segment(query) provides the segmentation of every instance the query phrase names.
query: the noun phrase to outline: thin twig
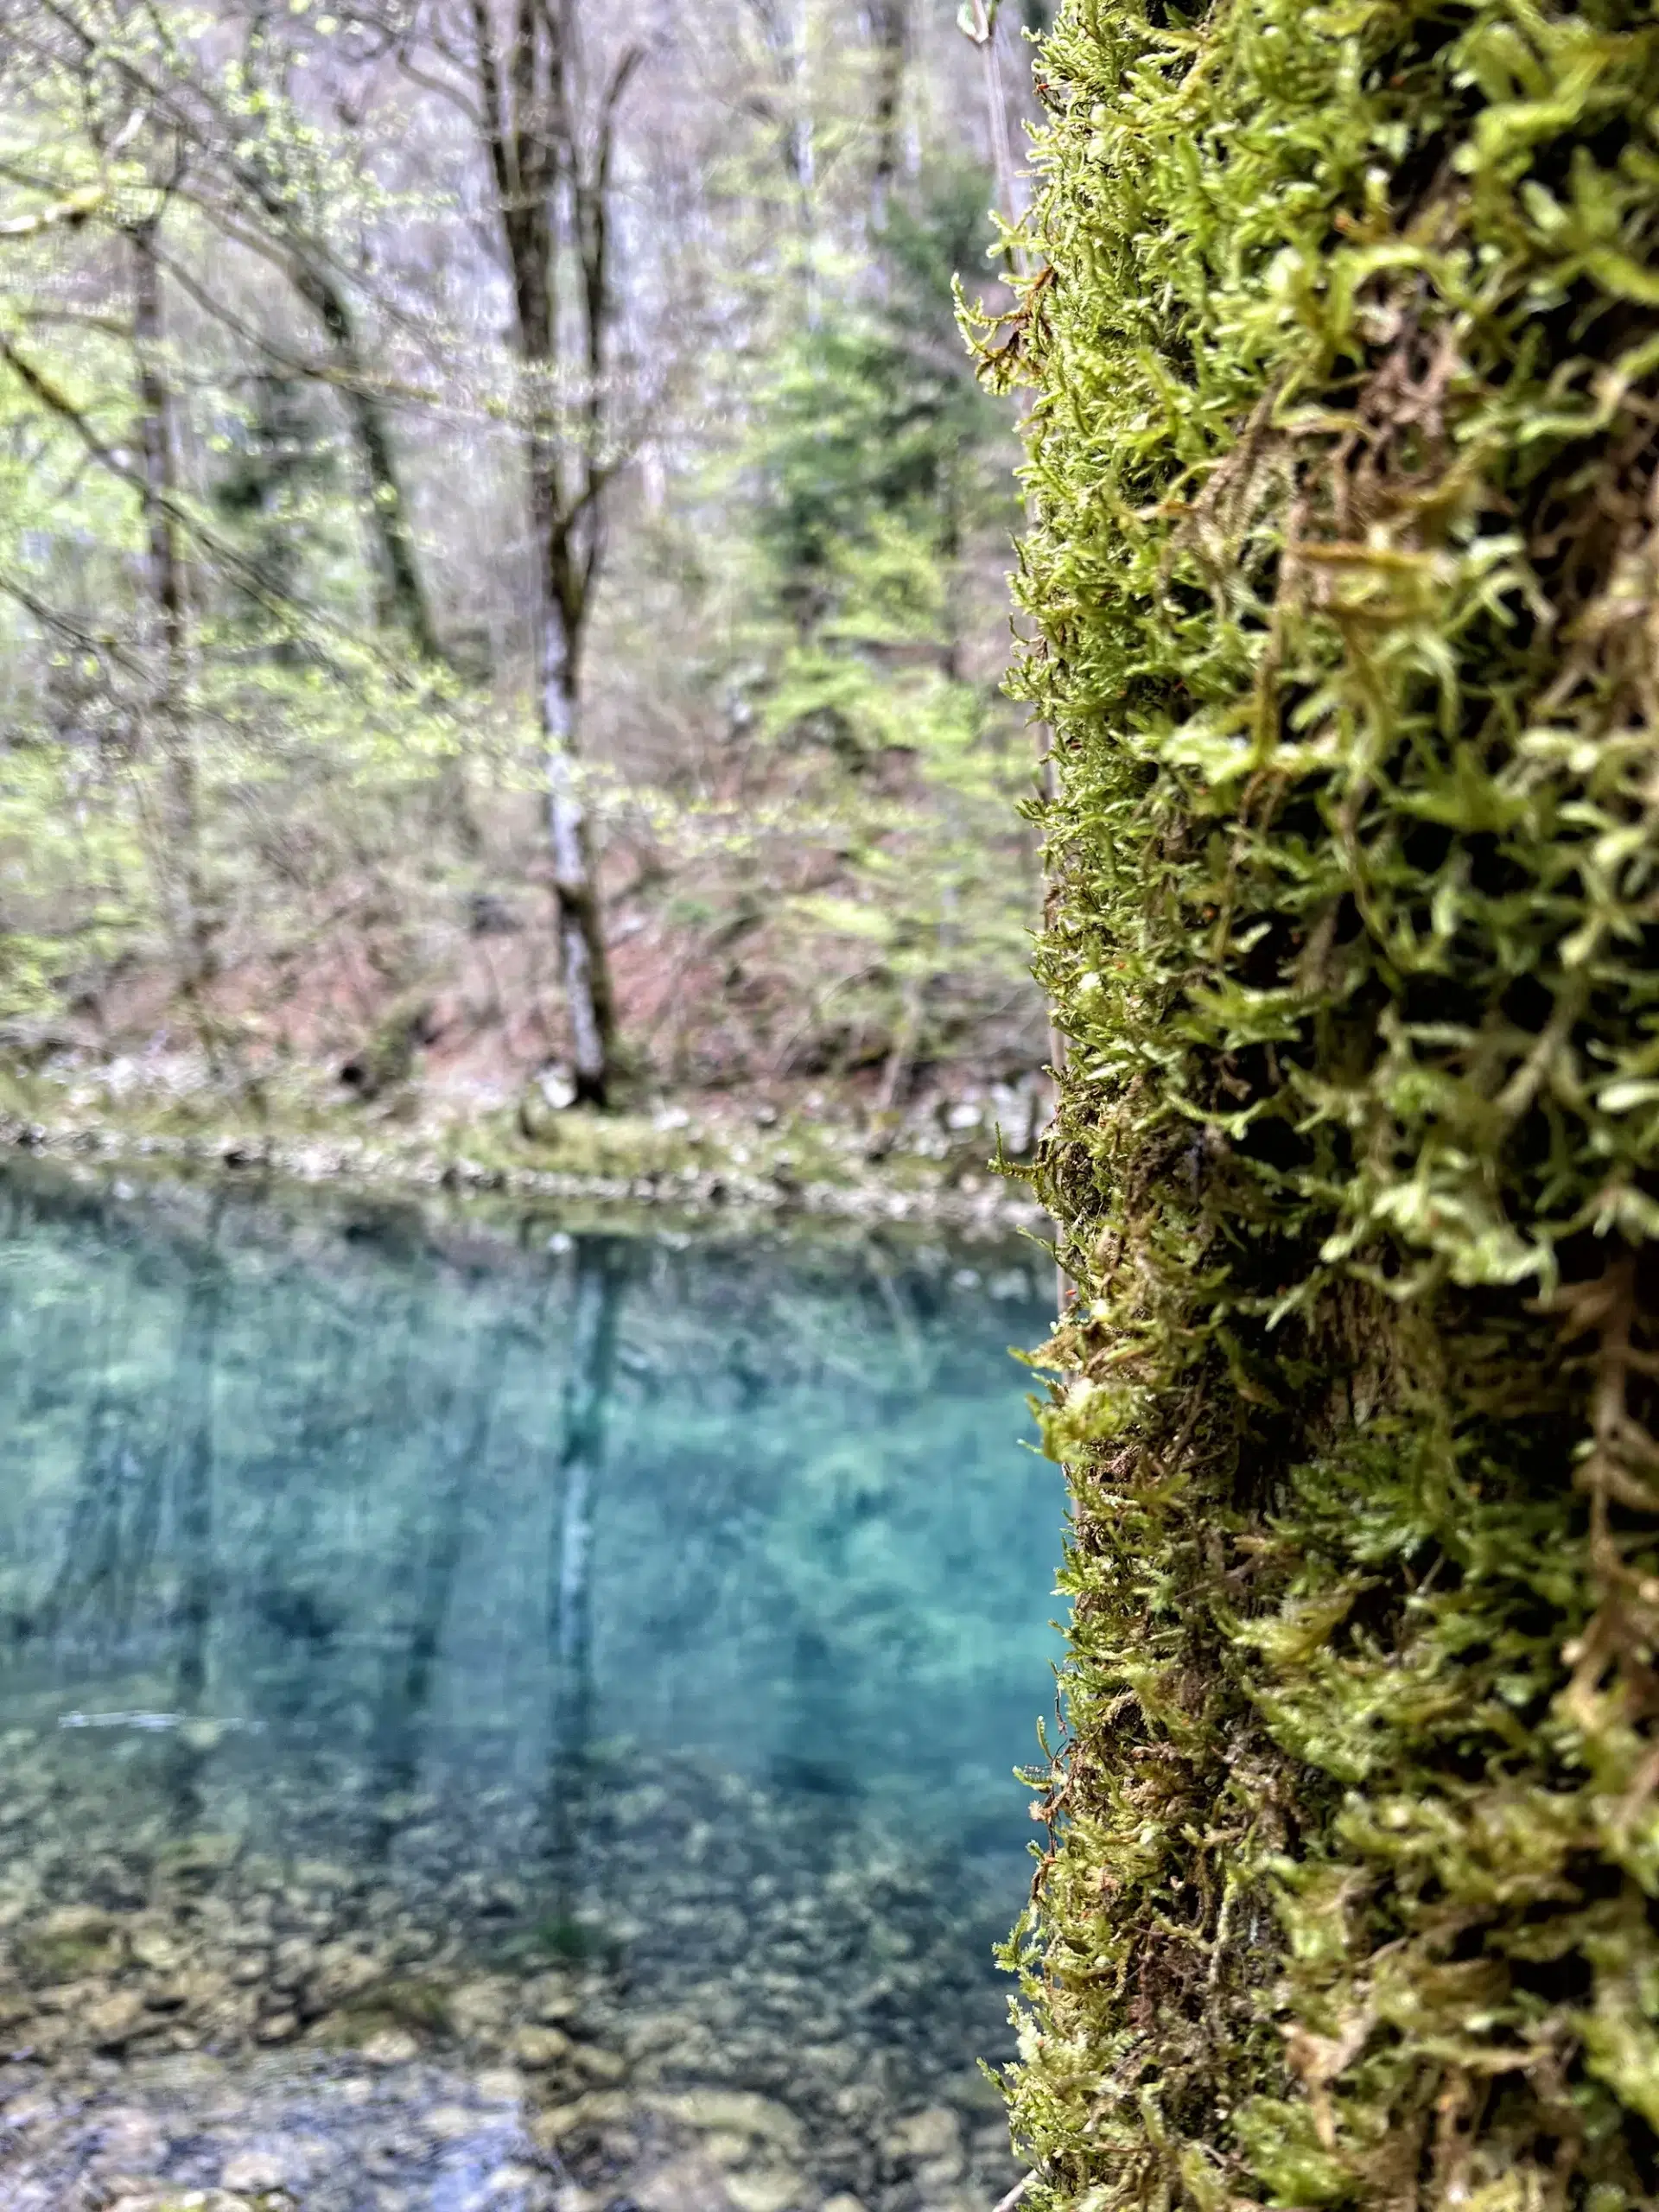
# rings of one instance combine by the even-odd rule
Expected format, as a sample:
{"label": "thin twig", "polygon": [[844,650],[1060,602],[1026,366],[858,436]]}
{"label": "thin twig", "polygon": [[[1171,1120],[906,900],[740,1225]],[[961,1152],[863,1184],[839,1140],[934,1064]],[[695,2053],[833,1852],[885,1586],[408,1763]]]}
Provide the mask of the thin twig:
{"label": "thin twig", "polygon": [[1012,2212],[1039,2178],[1037,2170],[1033,2169],[1028,2171],[1000,2199],[993,2212]]}

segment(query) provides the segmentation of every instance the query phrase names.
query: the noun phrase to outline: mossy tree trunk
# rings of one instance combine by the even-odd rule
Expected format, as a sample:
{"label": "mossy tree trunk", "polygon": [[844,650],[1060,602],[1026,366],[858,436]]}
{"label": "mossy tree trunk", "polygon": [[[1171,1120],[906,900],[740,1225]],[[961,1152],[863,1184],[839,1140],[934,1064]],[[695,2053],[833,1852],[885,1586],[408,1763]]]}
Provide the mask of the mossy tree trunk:
{"label": "mossy tree trunk", "polygon": [[1158,0],[1070,0],[1037,62],[1050,118],[1022,312],[992,339],[1002,374],[1037,386],[1023,596],[1039,632],[1024,680],[1055,732],[1060,788],[1042,814],[1059,894],[1040,959],[1071,1048],[1041,1173],[1077,1294],[1055,1339],[1048,1436],[1075,1497],[1065,1741],[1043,1783],[1049,1833],[1021,1940],[1029,2014],[1014,2111],[1051,2203],[1635,2207],[1659,2193],[1659,30],[1649,5],[1484,0],[1232,0],[1179,17]]}

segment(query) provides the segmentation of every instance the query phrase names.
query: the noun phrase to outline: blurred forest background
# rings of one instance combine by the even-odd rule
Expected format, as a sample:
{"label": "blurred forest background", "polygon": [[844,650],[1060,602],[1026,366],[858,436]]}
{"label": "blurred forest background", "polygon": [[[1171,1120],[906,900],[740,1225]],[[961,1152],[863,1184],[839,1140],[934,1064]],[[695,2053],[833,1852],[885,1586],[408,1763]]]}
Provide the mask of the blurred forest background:
{"label": "blurred forest background", "polygon": [[941,0],[0,0],[0,1054],[104,1096],[405,1101],[454,1116],[724,1091],[766,1096],[830,1085],[877,1115],[1033,1081],[1048,1047],[1027,954],[1039,902],[1030,732],[1001,696],[1017,448],[1009,405],[979,390],[957,324],[953,283],[997,305],[995,204],[1013,192],[1035,15]]}

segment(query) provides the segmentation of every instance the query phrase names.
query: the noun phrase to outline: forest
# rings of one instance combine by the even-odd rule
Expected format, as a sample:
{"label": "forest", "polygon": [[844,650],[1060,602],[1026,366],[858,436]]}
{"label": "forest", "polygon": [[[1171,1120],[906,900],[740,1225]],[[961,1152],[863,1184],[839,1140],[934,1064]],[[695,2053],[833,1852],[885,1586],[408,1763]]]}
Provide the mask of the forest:
{"label": "forest", "polygon": [[[719,1176],[665,1190],[489,1169],[499,1204],[14,1161],[0,1198],[0,1387],[19,1470],[0,1501],[0,1744],[18,1755],[18,1865],[0,1870],[0,2030],[16,2034],[23,2212],[1653,2212],[1659,2183],[1659,25],[1649,0],[0,0],[1,1135],[38,1149],[67,1124],[447,1128],[524,1162],[629,1122],[664,1144],[716,1113],[772,1147],[747,1211]],[[858,1205],[798,1219],[816,1118],[868,1178]],[[908,1211],[905,1159],[950,1197]],[[282,1171],[237,1137],[219,1163]]]}
{"label": "forest", "polygon": [[957,327],[958,302],[1007,301],[995,207],[1017,212],[1030,20],[929,0],[878,0],[852,13],[807,0],[492,10],[467,0],[130,6],[121,0],[6,0],[0,16],[0,1023],[8,1065],[59,1116],[193,1109],[282,1121],[335,1110],[543,1125],[565,1105],[829,1094],[878,1129],[920,1101],[1033,1093],[1048,1047],[1028,950],[1041,899],[1025,717],[1001,696],[1017,448],[1010,404],[981,388]]}

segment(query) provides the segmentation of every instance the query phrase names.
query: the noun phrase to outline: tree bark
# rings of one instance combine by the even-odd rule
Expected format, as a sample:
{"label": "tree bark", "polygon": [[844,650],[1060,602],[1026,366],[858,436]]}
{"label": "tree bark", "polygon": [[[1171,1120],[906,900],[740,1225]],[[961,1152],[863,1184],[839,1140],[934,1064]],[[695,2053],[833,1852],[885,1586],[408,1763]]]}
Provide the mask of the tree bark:
{"label": "tree bark", "polygon": [[[1006,224],[1017,225],[1026,213],[1027,200],[1014,162],[1007,92],[998,46],[998,36],[1001,0],[970,0],[972,28],[969,34],[980,52],[984,80],[987,123],[997,189],[999,212]],[[1021,270],[1023,257],[1016,248],[1012,264],[1016,274]]]}
{"label": "tree bark", "polygon": [[614,1002],[588,825],[576,778],[579,691],[572,639],[563,623],[545,613],[540,694],[546,783],[547,823],[557,900],[561,968],[572,1035],[573,1075],[578,1100],[599,1105],[607,1103],[616,1043]]}
{"label": "tree bark", "polygon": [[875,148],[871,179],[871,222],[873,235],[879,237],[886,224],[892,190],[900,167],[900,118],[910,41],[909,0],[871,0],[871,29],[875,46],[875,95],[873,116]]}
{"label": "tree bark", "polygon": [[162,741],[167,815],[156,864],[178,961],[181,989],[213,1080],[224,1073],[220,1039],[208,1001],[217,960],[201,862],[198,777],[188,701],[188,611],[175,518],[177,498],[170,396],[161,363],[166,329],[153,218],[130,231],[140,444],[143,465],[146,581],[157,635],[158,665],[154,684],[152,717]]}
{"label": "tree bark", "polygon": [[571,1034],[572,1072],[578,1103],[602,1107],[610,1102],[617,1040],[614,1002],[591,837],[578,785],[582,658],[588,612],[589,579],[575,571],[569,505],[561,477],[556,427],[548,421],[543,395],[553,361],[549,332],[556,313],[550,286],[527,267],[518,293],[530,391],[525,436],[537,559],[537,709],[545,779],[547,823],[556,900],[561,974]]}
{"label": "tree bark", "polygon": [[[504,67],[486,0],[470,0],[480,109],[510,270],[521,377],[524,451],[536,562],[537,703],[546,786],[548,831],[557,902],[560,961],[571,1033],[574,1084],[578,1102],[604,1107],[612,1095],[619,1038],[592,842],[578,786],[582,658],[602,545],[602,505],[608,479],[600,455],[606,423],[605,359],[613,304],[608,281],[608,202],[616,110],[638,56],[630,49],[613,73],[597,117],[597,150],[588,156],[578,137],[570,90],[571,28],[564,9],[518,0]],[[574,442],[559,420],[550,394],[561,356],[562,322],[556,275],[561,244],[575,262],[586,397]],[[560,199],[566,207],[569,236],[559,234]]]}

